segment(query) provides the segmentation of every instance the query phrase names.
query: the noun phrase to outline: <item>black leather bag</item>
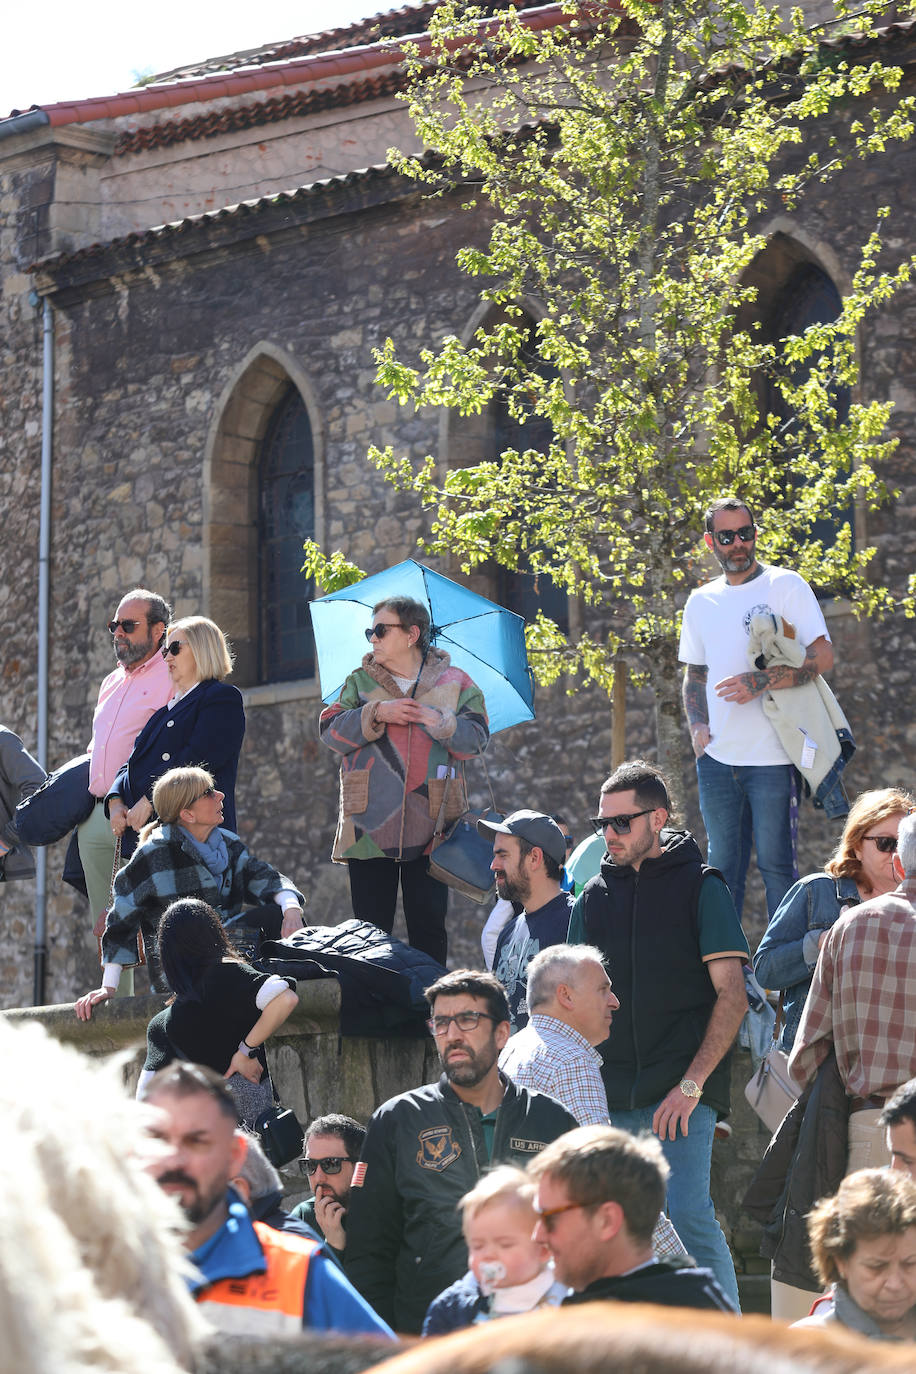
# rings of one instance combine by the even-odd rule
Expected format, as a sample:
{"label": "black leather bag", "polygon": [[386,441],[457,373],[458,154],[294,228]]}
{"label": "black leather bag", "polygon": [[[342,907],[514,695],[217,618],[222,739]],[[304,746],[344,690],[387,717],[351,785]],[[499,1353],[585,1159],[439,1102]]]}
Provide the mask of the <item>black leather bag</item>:
{"label": "black leather bag", "polygon": [[281,1168],[300,1156],[303,1148],[304,1132],[293,1111],[276,1101],[273,1106],[261,1113],[254,1122],[254,1130],[259,1136],[264,1153],[275,1168]]}

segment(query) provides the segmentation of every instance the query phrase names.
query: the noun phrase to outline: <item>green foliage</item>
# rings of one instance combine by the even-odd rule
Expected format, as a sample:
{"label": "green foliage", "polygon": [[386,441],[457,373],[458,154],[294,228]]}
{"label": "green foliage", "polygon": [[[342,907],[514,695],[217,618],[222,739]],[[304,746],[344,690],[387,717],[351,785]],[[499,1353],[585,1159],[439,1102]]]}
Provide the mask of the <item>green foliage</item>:
{"label": "green foliage", "polygon": [[[855,550],[848,530],[828,547],[811,534],[816,521],[840,509],[874,506],[888,496],[878,474],[895,445],[886,435],[888,404],[855,403],[843,425],[837,420],[836,391],[857,381],[855,341],[862,319],[908,282],[913,260],[891,266],[879,219],[863,248],[839,318],[787,341],[782,353],[762,336],[749,270],[766,246],[766,226],[834,179],[913,133],[913,101],[896,96],[901,71],[869,60],[867,45],[825,44],[846,29],[869,33],[883,6],[869,1],[852,19],[841,4],[829,29],[814,34],[799,9],[785,15],[758,0],[632,0],[570,8],[564,23],[536,32],[511,8],[481,31],[482,13],[451,0],[432,17],[433,58],[411,55],[408,101],[418,135],[438,160],[391,153],[393,163],[434,194],[459,184],[487,214],[488,240],[465,246],[457,260],[494,310],[467,344],[452,335],[408,365],[389,339],[377,354],[379,383],[403,405],[474,415],[500,397],[514,421],[549,420],[551,442],[443,473],[431,457],[418,464],[388,448],[369,455],[397,487],[415,490],[433,518],[427,551],[448,554],[468,573],[488,560],[545,574],[596,610],[602,633],[569,643],[542,617],[528,632],[533,665],[542,682],[567,674],[609,685],[615,659],[628,654],[669,702],[677,682],[672,643],[686,584],[697,577],[703,511],[713,497],[736,490],[766,514],[760,552],[853,599],[856,610],[869,614],[889,605],[889,593],[868,581],[869,550]],[[759,413],[762,378],[770,379],[796,423]],[[535,299],[542,309],[532,338],[517,302]]]}
{"label": "green foliage", "polygon": [[335,551],[329,556],[325,555],[318,544],[309,538],[303,545],[305,559],[300,571],[308,578],[314,581],[317,590],[322,594],[329,594],[360,581],[366,574],[355,564],[350,561],[339,551]]}

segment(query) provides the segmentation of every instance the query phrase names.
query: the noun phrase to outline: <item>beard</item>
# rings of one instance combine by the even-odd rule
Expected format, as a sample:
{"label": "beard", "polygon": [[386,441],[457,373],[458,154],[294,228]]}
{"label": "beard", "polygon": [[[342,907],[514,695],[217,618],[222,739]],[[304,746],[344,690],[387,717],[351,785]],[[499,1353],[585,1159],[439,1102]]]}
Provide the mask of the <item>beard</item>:
{"label": "beard", "polygon": [[715,550],[717,560],[724,571],[728,573],[737,573],[749,571],[753,566],[755,559],[756,543],[749,545],[744,545],[736,552],[733,544],[729,549],[722,549],[717,543]]}
{"label": "beard", "polygon": [[444,1047],[442,1055],[444,1073],[449,1082],[461,1086],[473,1087],[482,1082],[497,1061],[498,1051],[494,1043],[485,1047],[480,1051],[475,1051],[464,1043],[459,1046],[468,1058],[452,1063],[448,1059],[449,1049],[456,1049],[455,1045]]}
{"label": "beard", "polygon": [[497,893],[500,898],[525,907],[530,894],[530,883],[519,873],[511,878],[504,874],[496,875],[496,887]]}
{"label": "beard", "polygon": [[123,666],[131,666],[150,656],[154,647],[151,634],[148,634],[146,641],[136,642],[126,639],[114,641],[114,649],[116,657]]}
{"label": "beard", "polygon": [[178,1186],[190,1191],[176,1197],[183,1213],[192,1226],[197,1226],[207,1218],[226,1195],[227,1183],[222,1181],[209,1192],[202,1192],[198,1184],[188,1176],[178,1171],[169,1171],[156,1178],[161,1188],[169,1184]]}

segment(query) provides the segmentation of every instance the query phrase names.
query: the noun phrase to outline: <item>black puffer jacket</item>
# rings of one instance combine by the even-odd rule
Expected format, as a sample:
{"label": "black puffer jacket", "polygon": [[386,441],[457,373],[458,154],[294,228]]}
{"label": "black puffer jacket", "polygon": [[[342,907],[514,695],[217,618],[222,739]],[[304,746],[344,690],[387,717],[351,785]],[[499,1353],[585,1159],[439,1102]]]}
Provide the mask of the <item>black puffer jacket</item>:
{"label": "black puffer jacket", "polygon": [[508,1162],[523,1166],[546,1145],[578,1124],[553,1098],[520,1087],[503,1078],[505,1093],[497,1114],[492,1159],[487,1158],[479,1110],[462,1102],[444,1076],[437,1082],[400,1095],[381,1105],[372,1118],[350,1196],[344,1264],[347,1275],[375,1310],[399,1332],[420,1332],[430,1301],[467,1271],[467,1257],[457,1205],[491,1164]]}
{"label": "black puffer jacket", "polygon": [[336,926],[305,927],[283,940],[264,943],[257,967],[282,976],[291,976],[300,981],[333,976],[341,985],[340,1031],[344,1035],[428,1035],[426,1024],[429,1013],[424,990],[446,973],[445,967],[432,959],[429,955],[389,935],[370,922],[353,919]]}

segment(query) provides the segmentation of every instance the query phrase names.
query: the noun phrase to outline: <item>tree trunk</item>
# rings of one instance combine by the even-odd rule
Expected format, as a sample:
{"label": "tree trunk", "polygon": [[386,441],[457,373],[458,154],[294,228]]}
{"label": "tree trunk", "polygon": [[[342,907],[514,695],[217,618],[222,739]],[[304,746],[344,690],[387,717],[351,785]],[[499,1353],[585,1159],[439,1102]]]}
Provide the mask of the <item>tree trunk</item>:
{"label": "tree trunk", "polygon": [[671,636],[654,645],[651,655],[651,680],[655,695],[655,709],[659,764],[669,778],[674,799],[681,809],[687,794],[688,768],[690,762],[687,730],[684,722],[681,700],[681,669],[677,657],[677,643]]}

